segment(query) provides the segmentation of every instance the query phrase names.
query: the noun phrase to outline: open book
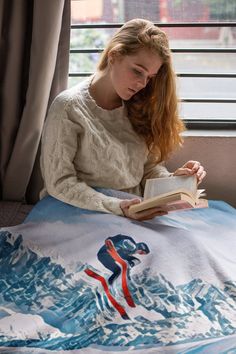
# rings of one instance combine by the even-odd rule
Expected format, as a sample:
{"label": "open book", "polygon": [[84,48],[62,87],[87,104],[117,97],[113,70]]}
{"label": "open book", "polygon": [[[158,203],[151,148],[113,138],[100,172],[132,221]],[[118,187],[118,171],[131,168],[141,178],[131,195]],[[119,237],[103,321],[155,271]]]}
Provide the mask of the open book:
{"label": "open book", "polygon": [[205,190],[203,189],[197,189],[197,180],[196,176],[174,176],[174,177],[147,179],[144,192],[144,199],[141,203],[130,206],[130,211],[137,212],[145,210],[151,208],[160,206],[164,210],[169,212],[174,211],[193,208],[203,208],[208,207],[208,203],[206,199],[199,199],[203,194]]}

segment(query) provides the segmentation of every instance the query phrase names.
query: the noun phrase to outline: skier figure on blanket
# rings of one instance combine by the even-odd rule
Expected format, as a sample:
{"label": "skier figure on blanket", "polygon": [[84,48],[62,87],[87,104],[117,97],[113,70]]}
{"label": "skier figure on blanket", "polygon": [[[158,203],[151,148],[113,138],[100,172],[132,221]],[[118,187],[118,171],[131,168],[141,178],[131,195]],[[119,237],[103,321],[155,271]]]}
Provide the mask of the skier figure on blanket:
{"label": "skier figure on blanket", "polygon": [[150,253],[150,251],[146,243],[142,242],[136,243],[132,237],[126,235],[118,234],[118,235],[110,237],[105,240],[105,244],[100,249],[97,254],[98,260],[108,269],[113,273],[109,278],[107,282],[111,285],[115,279],[117,279],[121,273],[122,270],[120,265],[116,263],[122,264],[122,260],[125,261],[128,266],[127,269],[127,275],[129,278],[129,269],[133,267],[141,262],[137,257],[134,257],[134,254],[138,254],[143,255]]}

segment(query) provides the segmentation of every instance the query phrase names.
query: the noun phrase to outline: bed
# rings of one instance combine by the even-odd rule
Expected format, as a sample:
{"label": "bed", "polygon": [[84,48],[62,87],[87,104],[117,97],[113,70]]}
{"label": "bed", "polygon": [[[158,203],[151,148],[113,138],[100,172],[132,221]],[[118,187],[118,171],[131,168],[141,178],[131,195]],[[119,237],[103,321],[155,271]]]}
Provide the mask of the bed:
{"label": "bed", "polygon": [[10,226],[14,226],[22,223],[25,219],[33,207],[33,205],[20,202],[6,201],[0,201],[0,227]]}
{"label": "bed", "polygon": [[[209,208],[177,212],[145,222],[137,222],[123,217],[80,209],[66,204],[48,196],[36,204],[22,224],[0,228],[0,353],[132,353],[137,354],[168,353],[236,353],[236,210],[223,201],[209,201]],[[99,190],[108,195],[131,197],[111,190]]]}

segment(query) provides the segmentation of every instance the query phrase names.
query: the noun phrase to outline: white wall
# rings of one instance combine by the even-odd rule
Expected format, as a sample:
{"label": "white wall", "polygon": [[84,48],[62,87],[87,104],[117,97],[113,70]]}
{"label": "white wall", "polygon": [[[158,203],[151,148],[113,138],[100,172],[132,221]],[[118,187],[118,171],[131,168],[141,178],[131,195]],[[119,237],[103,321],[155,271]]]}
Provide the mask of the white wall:
{"label": "white wall", "polygon": [[207,199],[224,200],[236,208],[236,138],[235,133],[226,132],[225,136],[222,132],[217,136],[217,132],[212,136],[206,133],[205,136],[193,131],[193,133],[188,132],[184,139],[184,146],[171,157],[167,164],[167,168],[171,171],[173,171],[187,161],[191,159],[200,161],[207,171],[207,175],[204,181],[201,185],[202,188],[206,188],[207,195]]}

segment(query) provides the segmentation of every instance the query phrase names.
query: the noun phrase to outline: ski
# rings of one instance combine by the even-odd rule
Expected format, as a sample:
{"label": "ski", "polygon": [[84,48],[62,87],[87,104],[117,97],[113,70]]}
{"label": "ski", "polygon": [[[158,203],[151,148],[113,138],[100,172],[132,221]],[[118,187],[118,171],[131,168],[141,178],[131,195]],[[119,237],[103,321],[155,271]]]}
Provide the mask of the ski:
{"label": "ski", "polygon": [[120,257],[120,256],[116,250],[112,241],[108,239],[105,242],[106,245],[109,253],[114,260],[120,264],[122,271],[122,287],[125,299],[127,303],[130,307],[136,307],[136,306],[131,295],[128,287],[127,278],[127,271],[128,267],[126,261]]}
{"label": "ski", "polygon": [[107,297],[113,306],[120,314],[122,318],[126,320],[130,318],[129,317],[127,313],[123,307],[117,302],[111,293],[109,289],[108,284],[105,278],[94,271],[88,268],[87,267],[84,271],[87,275],[99,281],[100,281],[107,296]]}

